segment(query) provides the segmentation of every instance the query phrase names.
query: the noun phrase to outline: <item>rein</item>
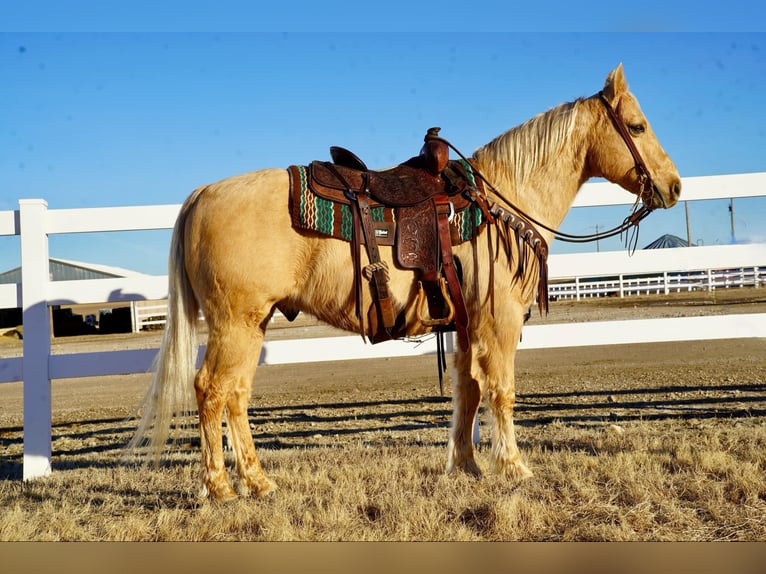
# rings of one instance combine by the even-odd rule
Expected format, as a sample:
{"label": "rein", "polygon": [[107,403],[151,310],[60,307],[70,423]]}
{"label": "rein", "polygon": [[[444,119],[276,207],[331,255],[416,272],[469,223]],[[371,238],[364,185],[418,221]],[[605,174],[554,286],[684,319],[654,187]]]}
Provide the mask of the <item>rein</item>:
{"label": "rein", "polygon": [[[601,90],[598,95],[605,107],[612,122],[628,148],[633,158],[641,189],[638,195],[631,214],[624,219],[622,223],[610,229],[598,233],[582,235],[569,234],[550,227],[534,218],[505,197],[479,170],[474,168],[474,172],[493,192],[496,196],[510,207],[533,223],[553,234],[555,240],[573,243],[584,243],[596,241],[625,233],[634,228],[632,234],[626,236],[625,244],[631,253],[636,249],[638,235],[639,223],[649,215],[653,210],[650,206],[654,191],[654,184],[645,163],[635,145],[622,120],[619,103],[616,110],[612,107]],[[449,141],[439,136],[431,136],[432,139],[437,139],[447,145],[465,161],[469,161],[467,157]],[[639,200],[643,203],[639,207]]]}

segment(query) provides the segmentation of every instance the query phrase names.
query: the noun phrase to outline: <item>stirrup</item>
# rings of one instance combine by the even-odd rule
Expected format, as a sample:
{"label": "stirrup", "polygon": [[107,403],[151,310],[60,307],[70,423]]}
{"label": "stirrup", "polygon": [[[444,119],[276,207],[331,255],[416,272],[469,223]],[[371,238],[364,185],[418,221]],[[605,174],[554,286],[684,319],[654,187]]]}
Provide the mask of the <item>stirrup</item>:
{"label": "stirrup", "polygon": [[448,308],[448,313],[446,317],[438,318],[434,318],[430,316],[426,294],[422,281],[419,281],[419,290],[417,306],[419,319],[423,325],[428,327],[443,326],[449,325],[453,321],[455,309],[448,293],[447,287],[445,279],[441,276],[440,281],[440,287],[443,299]]}

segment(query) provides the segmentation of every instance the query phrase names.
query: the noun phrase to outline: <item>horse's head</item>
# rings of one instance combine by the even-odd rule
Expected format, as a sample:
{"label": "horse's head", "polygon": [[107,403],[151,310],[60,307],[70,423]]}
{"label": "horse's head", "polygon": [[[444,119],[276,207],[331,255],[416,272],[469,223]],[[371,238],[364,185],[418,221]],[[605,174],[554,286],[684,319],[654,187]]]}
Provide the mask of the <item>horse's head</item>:
{"label": "horse's head", "polygon": [[612,182],[641,197],[645,206],[651,208],[669,208],[677,203],[681,190],[680,176],[674,164],[662,147],[642,111],[636,98],[629,90],[621,63],[608,75],[603,89],[596,97],[599,101],[598,107],[603,116],[596,123],[596,129],[588,154],[588,160],[594,175],[603,177]]}

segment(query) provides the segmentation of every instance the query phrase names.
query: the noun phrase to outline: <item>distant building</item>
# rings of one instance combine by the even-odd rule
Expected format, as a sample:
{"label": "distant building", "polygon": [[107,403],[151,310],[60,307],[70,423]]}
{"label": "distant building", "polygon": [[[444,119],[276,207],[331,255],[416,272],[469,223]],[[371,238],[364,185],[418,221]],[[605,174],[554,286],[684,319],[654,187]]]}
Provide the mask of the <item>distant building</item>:
{"label": "distant building", "polygon": [[[95,333],[130,332],[133,328],[133,317],[132,308],[134,303],[127,302],[123,303],[107,303],[91,305],[52,306],[53,336],[59,336]],[[117,267],[55,258],[49,258],[49,278],[54,281],[85,280],[143,276],[143,273]],[[0,309],[0,330],[17,328],[22,322],[22,309]],[[21,267],[0,273],[0,284],[12,284],[21,282]]]}
{"label": "distant building", "polygon": [[[56,281],[115,278],[145,275],[138,272],[117,267],[55,258],[49,258],[49,269],[51,280]],[[21,283],[21,267],[0,273],[0,284]]]}
{"label": "distant building", "polygon": [[677,236],[670,234],[663,235],[644,247],[643,249],[674,248],[681,247],[689,247],[689,243],[685,240]]}

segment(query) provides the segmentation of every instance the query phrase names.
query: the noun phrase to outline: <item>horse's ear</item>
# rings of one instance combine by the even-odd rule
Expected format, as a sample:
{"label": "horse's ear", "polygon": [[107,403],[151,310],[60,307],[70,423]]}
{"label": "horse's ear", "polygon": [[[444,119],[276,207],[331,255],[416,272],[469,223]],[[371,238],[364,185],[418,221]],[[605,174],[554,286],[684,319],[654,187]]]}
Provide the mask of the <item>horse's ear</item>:
{"label": "horse's ear", "polygon": [[603,90],[604,94],[609,102],[612,103],[617,96],[628,91],[628,85],[624,75],[622,63],[620,63],[615,69],[610,72],[606,79]]}

